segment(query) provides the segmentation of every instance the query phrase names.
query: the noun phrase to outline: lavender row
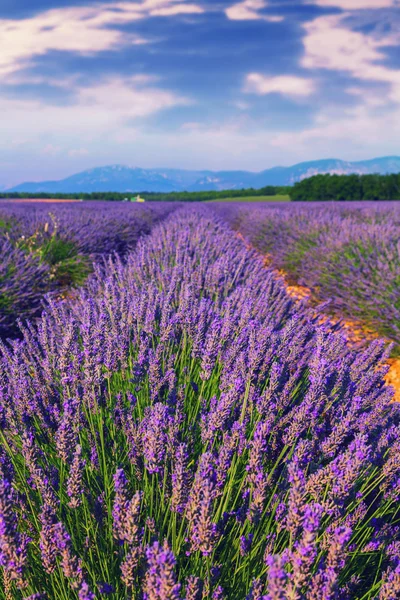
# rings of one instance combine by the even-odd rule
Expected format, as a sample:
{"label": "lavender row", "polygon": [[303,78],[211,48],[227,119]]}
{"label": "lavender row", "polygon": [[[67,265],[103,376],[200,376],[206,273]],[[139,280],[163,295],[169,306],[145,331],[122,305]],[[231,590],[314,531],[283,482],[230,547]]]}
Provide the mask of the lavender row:
{"label": "lavender row", "polygon": [[398,202],[355,202],[350,205],[346,203],[321,203],[311,206],[306,203],[294,206],[290,205],[219,207],[220,213],[260,251],[270,256],[274,265],[287,271],[294,281],[311,288],[315,296],[323,301],[329,301],[332,311],[337,314],[359,319],[396,343],[398,349],[400,342],[400,297],[399,293],[400,277],[400,208]]}
{"label": "lavender row", "polygon": [[0,266],[0,337],[17,335],[17,318],[31,318],[40,312],[43,295],[49,292],[59,293],[84,283],[91,270],[92,263],[113,252],[123,256],[134,247],[140,236],[149,233],[153,224],[166,216],[175,206],[155,204],[144,206],[108,203],[63,204],[27,203],[18,204],[10,202],[0,204],[0,251],[2,258]]}
{"label": "lavender row", "polygon": [[142,240],[124,264],[116,257],[97,269],[89,284],[70,305],[50,300],[39,324],[25,329],[23,340],[1,346],[0,415],[0,545],[1,599],[81,600],[102,597],[153,600],[271,600],[287,598],[305,600],[389,600],[400,595],[399,464],[400,427],[399,406],[390,403],[392,392],[383,382],[385,350],[379,341],[358,355],[347,348],[339,331],[317,324],[304,306],[298,306],[287,296],[281,281],[263,267],[261,259],[242,244],[223,223],[200,208],[179,211]]}

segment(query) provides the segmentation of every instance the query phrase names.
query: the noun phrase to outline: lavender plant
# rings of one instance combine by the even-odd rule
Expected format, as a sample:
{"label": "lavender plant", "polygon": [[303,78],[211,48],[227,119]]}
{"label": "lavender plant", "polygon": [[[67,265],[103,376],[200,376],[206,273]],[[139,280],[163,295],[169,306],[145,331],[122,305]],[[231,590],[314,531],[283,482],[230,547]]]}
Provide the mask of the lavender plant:
{"label": "lavender plant", "polygon": [[327,324],[320,326],[304,306],[297,305],[287,295],[281,281],[218,220],[203,208],[179,211],[142,240],[123,263],[117,256],[98,266],[86,289],[82,289],[70,304],[48,299],[46,312],[36,325],[25,326],[23,341],[1,345],[0,388],[0,569],[3,582],[0,599],[44,598],[60,600],[103,597],[157,600],[232,599],[388,599],[399,594],[399,430],[399,406],[390,403],[392,393],[383,380],[387,351],[380,341],[358,354],[346,347],[342,335]]}
{"label": "lavender plant", "polygon": [[114,252],[122,257],[134,247],[140,236],[149,233],[153,224],[165,217],[174,207],[155,205],[147,207],[109,203],[89,203],[65,206],[57,204],[18,204],[2,202],[0,206],[0,249],[2,260],[0,267],[0,337],[15,337],[19,334],[18,319],[32,318],[40,313],[42,297],[47,293],[64,294],[71,288],[83,285],[92,269],[92,263]]}
{"label": "lavender plant", "polygon": [[38,310],[40,299],[47,290],[47,283],[49,279],[49,269],[47,265],[40,262],[37,257],[26,254],[21,250],[13,246],[7,238],[0,233],[0,332],[12,332],[18,316],[30,317]]}
{"label": "lavender plant", "polygon": [[219,212],[261,252],[268,255],[274,265],[285,270],[293,281],[311,288],[315,297],[320,301],[329,301],[331,311],[337,315],[355,318],[370,326],[380,334],[395,342],[397,354],[400,347],[400,255],[399,236],[400,222],[397,202],[353,202],[349,203],[318,203],[312,207],[307,204],[292,206],[254,206],[250,208],[243,205],[219,208]]}

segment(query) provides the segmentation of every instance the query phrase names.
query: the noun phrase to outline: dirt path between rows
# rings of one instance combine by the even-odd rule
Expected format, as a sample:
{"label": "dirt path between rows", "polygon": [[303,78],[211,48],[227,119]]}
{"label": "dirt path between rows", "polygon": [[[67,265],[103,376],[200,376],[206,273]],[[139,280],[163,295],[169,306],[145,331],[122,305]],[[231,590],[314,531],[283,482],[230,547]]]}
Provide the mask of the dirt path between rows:
{"label": "dirt path between rows", "polygon": [[[334,324],[340,322],[348,337],[349,343],[355,347],[360,346],[363,342],[367,342],[380,337],[376,332],[368,327],[363,323],[359,321],[345,318],[340,319],[328,314],[320,312],[321,322],[328,320]],[[288,295],[295,299],[300,301],[304,300],[317,305],[318,303],[310,288],[292,283],[288,273],[281,269],[274,268],[272,256],[268,255],[263,256],[265,267],[272,269],[283,281]],[[394,401],[400,402],[400,358],[390,358],[386,361],[390,368],[385,378],[386,383],[394,388]],[[243,241],[247,248],[255,250],[253,246],[247,242],[241,233],[236,232],[237,237]]]}

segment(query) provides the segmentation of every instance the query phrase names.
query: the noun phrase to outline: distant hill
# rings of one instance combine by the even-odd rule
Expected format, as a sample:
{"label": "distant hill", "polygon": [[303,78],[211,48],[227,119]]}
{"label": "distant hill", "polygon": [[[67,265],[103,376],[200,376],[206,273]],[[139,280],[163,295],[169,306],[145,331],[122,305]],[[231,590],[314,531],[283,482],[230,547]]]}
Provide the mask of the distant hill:
{"label": "distant hill", "polygon": [[268,185],[289,185],[313,175],[327,173],[345,174],[356,173],[361,174],[376,173],[383,174],[400,172],[400,156],[390,156],[355,162],[332,159],[317,160],[299,163],[289,167],[274,167],[260,172],[238,171],[193,171],[177,169],[144,169],[120,165],[111,165],[87,170],[58,181],[30,182],[22,183],[5,191],[18,192],[78,193],[83,192],[147,192],[196,191],[223,190],[249,188],[261,188]]}

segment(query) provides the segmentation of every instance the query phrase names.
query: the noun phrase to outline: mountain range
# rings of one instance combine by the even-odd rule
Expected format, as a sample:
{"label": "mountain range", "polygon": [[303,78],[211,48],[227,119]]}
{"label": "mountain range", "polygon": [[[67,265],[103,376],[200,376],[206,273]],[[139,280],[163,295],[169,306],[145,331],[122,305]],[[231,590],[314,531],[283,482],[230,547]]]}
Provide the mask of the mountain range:
{"label": "mountain range", "polygon": [[269,185],[289,185],[313,175],[326,173],[347,174],[353,173],[362,174],[378,173],[383,174],[400,172],[400,156],[387,156],[363,161],[351,162],[335,159],[326,159],[303,162],[287,167],[278,166],[258,172],[242,171],[226,171],[166,169],[145,169],[120,165],[112,165],[89,169],[57,181],[25,182],[6,190],[10,192],[46,192],[51,193],[110,192],[157,192],[221,190],[249,188],[259,188]]}

